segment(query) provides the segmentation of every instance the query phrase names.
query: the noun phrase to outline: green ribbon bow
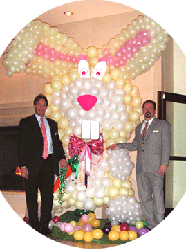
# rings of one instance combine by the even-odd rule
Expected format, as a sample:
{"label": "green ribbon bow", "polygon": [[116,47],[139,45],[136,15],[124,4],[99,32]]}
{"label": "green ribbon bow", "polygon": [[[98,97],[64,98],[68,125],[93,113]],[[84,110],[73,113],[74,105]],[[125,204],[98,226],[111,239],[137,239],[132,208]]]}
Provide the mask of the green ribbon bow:
{"label": "green ribbon bow", "polygon": [[74,155],[73,158],[68,160],[68,165],[70,165],[73,172],[77,172],[76,173],[75,177],[76,179],[79,172],[79,164],[78,155]]}

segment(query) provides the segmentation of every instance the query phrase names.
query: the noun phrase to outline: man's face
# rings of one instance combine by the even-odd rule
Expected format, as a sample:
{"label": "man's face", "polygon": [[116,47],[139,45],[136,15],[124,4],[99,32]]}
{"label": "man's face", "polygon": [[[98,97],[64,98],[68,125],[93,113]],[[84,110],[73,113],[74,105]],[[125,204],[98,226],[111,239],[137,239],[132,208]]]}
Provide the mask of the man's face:
{"label": "man's face", "polygon": [[35,113],[41,117],[43,117],[45,114],[47,108],[46,103],[44,99],[40,98],[36,103],[34,107],[35,107]]}
{"label": "man's face", "polygon": [[155,117],[156,111],[155,109],[154,111],[154,105],[152,103],[148,102],[146,103],[145,104],[143,110],[144,117],[146,120],[150,120],[151,118]]}

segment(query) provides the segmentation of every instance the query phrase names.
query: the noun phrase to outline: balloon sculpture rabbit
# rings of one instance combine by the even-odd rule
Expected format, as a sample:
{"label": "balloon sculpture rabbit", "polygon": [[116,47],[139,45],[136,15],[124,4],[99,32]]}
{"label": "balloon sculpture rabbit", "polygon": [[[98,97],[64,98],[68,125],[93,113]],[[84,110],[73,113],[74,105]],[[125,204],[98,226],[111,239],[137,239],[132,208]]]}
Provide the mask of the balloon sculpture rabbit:
{"label": "balloon sculpture rabbit", "polygon": [[52,28],[47,24],[37,20],[30,23],[15,37],[9,46],[3,63],[7,70],[7,74],[10,78],[15,73],[19,73],[24,70],[28,74],[37,74],[50,79],[44,86],[44,94],[48,97],[49,105],[46,115],[57,121],[59,130],[59,136],[63,143],[67,156],[71,161],[76,160],[77,168],[66,180],[66,189],[62,201],[62,206],[57,201],[58,189],[54,195],[54,205],[56,211],[73,206],[80,209],[90,210],[107,205],[106,213],[113,224],[120,222],[126,222],[132,225],[143,218],[139,204],[134,197],[134,192],[129,180],[134,165],[131,161],[127,150],[119,149],[110,152],[105,150],[110,144],[121,142],[127,142],[135,128],[140,123],[141,107],[141,100],[138,88],[131,83],[137,76],[149,70],[158,59],[165,48],[168,40],[168,35],[157,23],[147,16],[139,16],[106,45],[101,50],[91,46],[85,50],[76,42],[65,34],[60,33],[57,28]]}

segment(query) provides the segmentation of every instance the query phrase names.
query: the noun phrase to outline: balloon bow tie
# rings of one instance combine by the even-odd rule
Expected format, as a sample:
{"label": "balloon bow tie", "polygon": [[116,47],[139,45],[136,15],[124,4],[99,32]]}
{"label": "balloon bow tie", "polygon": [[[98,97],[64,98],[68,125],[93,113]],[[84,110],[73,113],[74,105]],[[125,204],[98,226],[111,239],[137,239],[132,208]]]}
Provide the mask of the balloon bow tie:
{"label": "balloon bow tie", "polygon": [[86,142],[82,139],[78,137],[77,136],[72,134],[73,135],[70,135],[69,149],[69,153],[71,157],[71,158],[75,155],[80,155],[78,154],[82,153],[83,149],[89,147],[91,148],[91,153],[95,154],[96,155],[101,157],[103,155],[104,149],[104,141],[103,136],[101,133],[99,139],[90,141],[91,142]]}

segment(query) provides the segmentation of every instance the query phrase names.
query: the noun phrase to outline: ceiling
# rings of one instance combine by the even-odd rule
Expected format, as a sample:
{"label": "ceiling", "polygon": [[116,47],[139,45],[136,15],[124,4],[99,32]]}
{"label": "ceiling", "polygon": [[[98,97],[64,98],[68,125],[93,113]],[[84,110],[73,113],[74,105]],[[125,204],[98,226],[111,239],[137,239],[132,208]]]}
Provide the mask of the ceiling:
{"label": "ceiling", "polygon": [[[42,21],[47,23],[51,26],[56,26],[67,23],[85,20],[100,17],[118,14],[126,12],[131,12],[136,10],[122,4],[109,1],[99,0],[85,0],[83,1],[76,1],[59,6],[44,13],[37,18],[35,19],[39,19]],[[65,11],[69,11],[73,12],[73,15],[68,17],[68,16],[63,15]]]}

